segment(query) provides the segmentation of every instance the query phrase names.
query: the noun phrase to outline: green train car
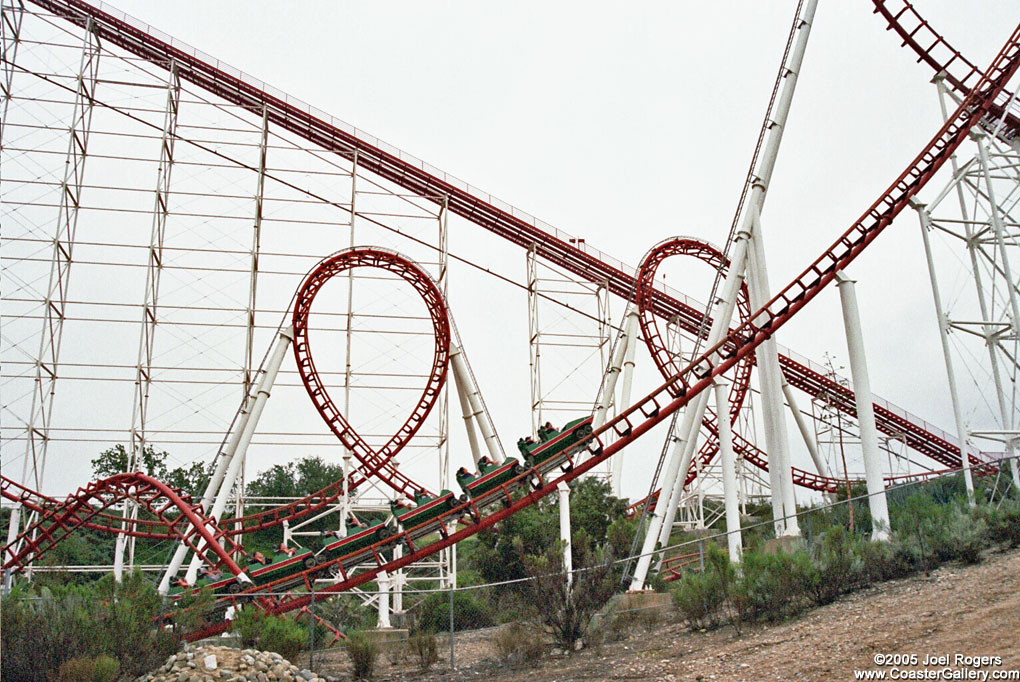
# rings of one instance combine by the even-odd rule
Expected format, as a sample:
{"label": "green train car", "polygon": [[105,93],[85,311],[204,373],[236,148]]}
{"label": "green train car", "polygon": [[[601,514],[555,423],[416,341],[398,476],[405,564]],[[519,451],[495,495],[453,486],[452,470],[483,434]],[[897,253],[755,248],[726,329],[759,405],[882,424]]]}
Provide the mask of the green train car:
{"label": "green train car", "polygon": [[553,428],[549,425],[539,429],[539,442],[533,442],[523,438],[518,441],[518,447],[524,457],[525,465],[530,468],[537,468],[543,472],[553,468],[559,464],[560,455],[567,456],[572,452],[575,445],[593,432],[593,416],[587,416],[570,421],[560,429]]}

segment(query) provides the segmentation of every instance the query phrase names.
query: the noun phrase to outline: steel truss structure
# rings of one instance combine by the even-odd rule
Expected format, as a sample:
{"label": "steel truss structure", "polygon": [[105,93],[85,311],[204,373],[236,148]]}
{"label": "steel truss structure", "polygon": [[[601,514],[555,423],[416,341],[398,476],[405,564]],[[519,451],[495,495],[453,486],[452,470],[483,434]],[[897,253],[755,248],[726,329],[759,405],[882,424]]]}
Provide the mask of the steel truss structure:
{"label": "steel truss structure", "polygon": [[[437,468],[418,453],[438,456],[441,487],[450,464],[443,389],[452,323],[446,309],[447,216],[456,216],[528,251],[531,262],[559,270],[601,292],[607,309],[598,338],[608,338],[608,293],[637,306],[642,334],[663,381],[655,390],[604,419],[560,471],[523,471],[513,485],[528,484],[528,491],[493,508],[469,500],[438,519],[439,540],[426,544],[405,531],[391,541],[408,548],[389,559],[380,552],[356,573],[339,564],[310,567],[300,577],[309,585],[331,572],[324,596],[353,588],[431,558],[595,469],[686,406],[725,373],[737,373],[721,427],[711,415],[700,425],[710,433],[684,483],[710,465],[729,420],[738,421],[754,351],[821,291],[889,225],[978,126],[1002,141],[1015,137],[1018,123],[1007,88],[1020,63],[1020,28],[984,72],[923,34],[932,30],[906,2],[898,11],[876,0],[876,7],[923,59],[939,69],[961,101],[928,145],[864,214],[795,280],[759,306],[750,305],[719,342],[677,359],[655,329],[660,319],[698,340],[712,323],[701,304],[654,281],[655,257],[637,270],[356,129],[291,98],[112,9],[75,0],[39,0],[40,11],[5,6],[5,207],[21,232],[5,239],[5,269],[18,288],[4,299],[21,307],[4,318],[5,382],[22,388],[30,407],[4,406],[25,423],[4,429],[5,465],[13,442],[24,451],[22,480],[2,479],[3,496],[35,516],[23,528],[12,522],[4,560],[5,571],[25,567],[77,527],[184,544],[204,562],[243,575],[233,558],[246,532],[300,522],[325,510],[354,504],[352,491],[384,485],[404,494]],[[324,422],[261,426],[254,445],[269,449],[345,446],[348,476],[305,498],[233,518],[212,518],[208,499],[195,502],[142,473],[125,473],[90,485],[62,502],[42,494],[46,450],[61,442],[110,443],[112,434],[130,433],[133,457],[147,445],[180,446],[185,455],[215,461],[242,420],[256,385],[266,378],[266,361],[255,363],[255,349],[270,347],[293,314],[297,370],[283,369],[273,389],[306,388]],[[876,427],[941,466],[991,471],[994,461],[917,417],[876,399]],[[100,427],[53,420],[55,398],[75,381],[124,382],[132,390],[97,399],[96,414],[114,413],[113,404],[132,405],[131,413]],[[825,399],[844,415],[857,415],[853,387],[786,349],[777,348],[781,376],[790,386]],[[83,331],[69,347],[85,354],[69,358],[60,350],[70,324],[139,325],[138,361],[95,353]],[[124,278],[120,296],[76,295],[66,286],[74,249],[75,268]],[[768,472],[769,457],[751,440],[734,433],[732,446],[746,462]],[[342,360],[311,362],[309,338],[341,339]],[[793,470],[793,483],[831,493],[843,482],[819,472]],[[73,77],[35,57],[34,49],[72,53],[79,68]],[[38,159],[64,160],[68,172],[59,178],[44,167],[12,175],[11,160],[32,164]],[[116,223],[109,242],[77,229],[85,215]],[[297,594],[263,605],[272,613],[304,608],[313,597]],[[385,247],[353,248],[355,224],[378,244],[390,239],[406,258]],[[673,241],[657,255],[710,253],[701,245]],[[85,158],[104,169],[128,163],[146,170],[85,175]],[[424,396],[407,419],[389,394]],[[149,241],[139,242],[128,218],[142,216],[151,226]],[[374,271],[356,280],[341,263],[357,262]],[[311,304],[318,294],[341,304],[320,312]],[[328,397],[327,383],[344,391],[343,410]],[[99,56],[128,75],[101,75]],[[386,302],[383,311],[362,312],[367,299]],[[432,370],[424,375],[414,360],[432,355]],[[426,312],[404,288],[407,283],[425,297]],[[71,128],[54,114],[70,102]],[[213,225],[251,225],[251,236]],[[340,255],[317,265],[318,255],[342,247]],[[42,338],[39,353],[24,350],[25,341]],[[377,363],[358,342],[370,336]],[[47,287],[39,286],[41,265],[50,267]],[[1014,225],[1010,218],[994,228],[1006,236]],[[722,271],[726,258],[716,250],[712,263]],[[65,143],[63,155],[51,150],[55,138]],[[55,211],[57,229],[41,230]],[[272,224],[294,229],[284,239]],[[114,142],[97,152],[96,138]],[[164,335],[177,344],[161,352]],[[191,636],[222,631],[219,624]],[[148,143],[157,153],[135,151]],[[52,244],[50,258],[37,255]],[[128,291],[143,292],[140,304]],[[466,513],[472,522],[454,525]]]}

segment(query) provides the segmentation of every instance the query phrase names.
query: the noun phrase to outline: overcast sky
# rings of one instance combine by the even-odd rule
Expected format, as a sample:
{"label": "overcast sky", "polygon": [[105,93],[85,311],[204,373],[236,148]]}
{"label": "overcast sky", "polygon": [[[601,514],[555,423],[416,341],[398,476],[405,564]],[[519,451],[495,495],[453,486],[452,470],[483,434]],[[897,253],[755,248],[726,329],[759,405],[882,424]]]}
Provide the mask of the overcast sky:
{"label": "overcast sky", "polygon": [[[462,2],[331,3],[152,1],[117,4],[120,9],[465,180],[633,265],[651,246],[669,236],[686,233],[720,243],[725,239],[792,19],[794,2],[494,3]],[[942,123],[931,75],[886,29],[868,1],[821,0],[763,219],[771,282],[775,291],[796,275],[858,217],[918,152]],[[908,211],[854,265],[874,392],[949,430],[952,421],[916,215]],[[999,49],[1018,19],[1015,1],[985,0],[918,2],[919,11],[972,61],[983,67]],[[821,295],[779,334],[780,342],[820,362],[827,351],[847,366],[838,298],[833,288]],[[664,268],[669,283],[704,301],[704,280],[675,264]],[[499,376],[499,368],[477,368],[482,376]]]}

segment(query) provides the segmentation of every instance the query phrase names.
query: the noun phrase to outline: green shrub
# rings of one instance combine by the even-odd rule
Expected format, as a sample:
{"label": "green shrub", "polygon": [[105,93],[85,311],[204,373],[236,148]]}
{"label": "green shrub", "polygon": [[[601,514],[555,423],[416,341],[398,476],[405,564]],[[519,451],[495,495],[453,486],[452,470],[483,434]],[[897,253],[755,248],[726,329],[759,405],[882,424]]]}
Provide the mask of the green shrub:
{"label": "green shrub", "polygon": [[895,537],[890,542],[873,541],[865,541],[860,544],[858,550],[862,563],[862,569],[865,582],[869,583],[882,582],[909,576],[914,570],[912,557],[899,538]]}
{"label": "green shrub", "polygon": [[260,636],[262,628],[262,623],[265,613],[252,604],[235,611],[234,616],[231,622],[231,630],[239,635],[242,645],[249,648],[254,647],[259,643]]}
{"label": "green shrub", "polygon": [[425,672],[439,660],[438,645],[434,632],[418,630],[410,634],[407,645],[410,656],[416,661],[421,672]]}
{"label": "green shrub", "polygon": [[986,525],[989,542],[1006,545],[1011,548],[1020,547],[1020,502],[1012,499],[1002,499],[998,506],[984,505],[979,508],[978,515]]}
{"label": "green shrub", "polygon": [[491,641],[496,652],[498,660],[504,665],[512,667],[520,667],[528,665],[533,665],[545,655],[545,641],[534,625],[526,625],[520,622],[513,622],[497,630]]}
{"label": "green shrub", "polygon": [[987,527],[984,521],[978,517],[967,508],[956,507],[951,509],[946,525],[943,530],[943,535],[946,545],[940,548],[940,554],[946,558],[959,560],[966,564],[974,564],[982,561],[981,552],[987,545]]}
{"label": "green shrub", "polygon": [[251,604],[236,612],[230,628],[237,632],[244,646],[275,652],[289,660],[293,659],[303,650],[307,648],[310,640],[308,629],[299,623],[284,617],[267,614]]}
{"label": "green shrub", "polygon": [[808,556],[804,552],[767,554],[756,552],[744,552],[742,563],[742,574],[733,591],[740,621],[754,620],[779,621],[799,613],[804,607],[803,596],[813,568]]}
{"label": "green shrub", "polygon": [[353,666],[353,675],[355,679],[370,679],[372,675],[376,658],[379,652],[377,643],[366,633],[359,631],[349,633],[344,643],[344,649]]}
{"label": "green shrub", "polygon": [[101,655],[109,656],[119,663],[121,676],[135,677],[159,665],[178,648],[181,639],[175,633],[154,627],[154,620],[160,613],[160,597],[140,572],[126,576],[120,585],[109,578],[87,586],[71,585],[52,590],[44,587],[37,594],[25,588],[16,589],[2,600],[0,631],[0,675],[10,682],[34,682],[55,677],[63,663],[73,658],[94,658]]}
{"label": "green shrub", "polygon": [[258,646],[262,649],[278,653],[287,660],[292,660],[304,649],[308,647],[309,637],[307,629],[292,620],[279,616],[267,615],[263,621]]}
{"label": "green shrub", "polygon": [[[475,629],[491,625],[492,621],[488,612],[481,603],[471,593],[463,591],[455,591],[453,597],[453,606],[454,626],[455,630]],[[423,601],[418,623],[420,628],[432,631],[443,631],[449,629],[450,610],[450,598],[448,592],[437,592],[430,595]]]}
{"label": "green shrub", "polygon": [[93,658],[86,657],[69,659],[59,666],[56,678],[57,682],[116,682],[120,672],[120,665],[118,661],[109,656],[101,655]]}
{"label": "green shrub", "polygon": [[831,603],[844,594],[860,587],[865,580],[862,561],[860,557],[860,542],[841,526],[835,525],[828,528],[810,548],[810,568],[805,571],[805,590],[808,597],[818,605]]}
{"label": "green shrub", "polygon": [[736,573],[727,555],[713,545],[709,545],[703,572],[689,572],[684,575],[679,583],[671,590],[674,603],[692,629],[716,628],[727,615],[731,591],[736,579]]}

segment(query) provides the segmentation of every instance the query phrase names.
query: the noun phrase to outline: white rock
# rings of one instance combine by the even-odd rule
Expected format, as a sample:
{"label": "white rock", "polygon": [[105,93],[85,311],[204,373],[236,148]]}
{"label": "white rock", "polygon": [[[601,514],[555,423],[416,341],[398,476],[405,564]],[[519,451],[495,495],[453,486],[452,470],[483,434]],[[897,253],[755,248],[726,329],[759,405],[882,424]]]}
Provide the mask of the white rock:
{"label": "white rock", "polygon": [[211,654],[203,658],[204,665],[207,670],[215,670],[217,667],[217,659],[215,654]]}

